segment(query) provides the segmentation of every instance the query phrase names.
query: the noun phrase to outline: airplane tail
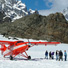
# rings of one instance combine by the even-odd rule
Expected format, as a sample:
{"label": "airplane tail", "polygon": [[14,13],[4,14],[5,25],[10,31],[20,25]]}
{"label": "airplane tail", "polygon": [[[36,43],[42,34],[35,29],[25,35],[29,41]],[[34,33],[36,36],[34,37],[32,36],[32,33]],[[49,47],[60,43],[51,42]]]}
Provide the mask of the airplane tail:
{"label": "airplane tail", "polygon": [[3,54],[3,53],[6,49],[7,47],[3,44],[1,44],[1,48],[0,48],[2,56]]}

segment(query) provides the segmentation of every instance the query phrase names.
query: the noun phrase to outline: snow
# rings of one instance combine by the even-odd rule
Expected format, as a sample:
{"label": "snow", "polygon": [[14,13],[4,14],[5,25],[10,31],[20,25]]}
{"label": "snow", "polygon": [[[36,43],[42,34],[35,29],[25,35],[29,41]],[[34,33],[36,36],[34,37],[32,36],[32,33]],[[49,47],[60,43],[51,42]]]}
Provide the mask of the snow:
{"label": "snow", "polygon": [[35,13],[35,11],[31,9],[29,9],[29,11],[31,14]]}
{"label": "snow", "polygon": [[[0,68],[54,68],[52,67],[57,68],[67,68],[68,66],[68,60],[66,61],[62,60],[64,61],[57,61],[54,59],[55,60],[48,59],[48,60],[44,58],[46,56],[44,55],[46,50],[48,50],[48,53],[50,51],[54,51],[55,52],[57,50],[62,50],[64,52],[65,49],[67,52],[67,56],[68,54],[68,44],[61,43],[63,44],[59,44],[56,46],[52,45],[44,46],[46,45],[41,45],[35,46],[31,48],[27,51],[28,55],[29,55],[33,58],[31,60],[27,60],[24,58],[20,56],[17,56],[14,61],[13,59],[12,61],[8,59],[10,58],[3,58],[1,54],[0,55]],[[2,36],[4,35],[0,35],[0,40],[8,40],[8,38],[4,37]],[[29,39],[29,41],[47,41],[45,40],[37,40]],[[28,39],[17,38],[20,40],[28,41]],[[9,37],[12,38],[8,41],[16,41],[12,39],[14,38],[13,37]],[[55,55],[54,54],[54,56],[55,56]]]}
{"label": "snow", "polygon": [[[1,65],[0,66],[2,68],[10,68],[8,67],[13,68],[51,68],[55,67],[56,68],[67,68],[68,66],[67,62],[60,62],[62,61],[58,62],[59,61],[56,62],[52,60],[47,60],[35,61],[11,61],[7,60],[9,61],[3,60],[6,62],[2,62],[1,60],[0,64],[3,64]],[[9,62],[10,62],[10,63],[9,64]],[[6,63],[6,64],[5,65],[5,63]]]}
{"label": "snow", "polygon": [[20,6],[26,7],[26,5],[20,1],[19,0],[17,4],[22,5]]}
{"label": "snow", "polygon": [[67,8],[62,11],[64,12],[62,12],[65,17],[65,18],[68,22],[68,6]]}

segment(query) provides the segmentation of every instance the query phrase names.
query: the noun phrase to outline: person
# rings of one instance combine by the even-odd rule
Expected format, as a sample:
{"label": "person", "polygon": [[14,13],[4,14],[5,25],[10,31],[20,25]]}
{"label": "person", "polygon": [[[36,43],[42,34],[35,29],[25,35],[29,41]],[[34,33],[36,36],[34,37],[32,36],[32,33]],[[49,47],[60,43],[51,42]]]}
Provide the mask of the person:
{"label": "person", "polygon": [[56,60],[58,60],[59,56],[59,52],[60,51],[56,50]]}
{"label": "person", "polygon": [[65,49],[64,51],[64,59],[66,62],[67,58],[67,54]]}
{"label": "person", "polygon": [[51,59],[51,50],[49,53],[49,59]]}
{"label": "person", "polygon": [[54,59],[54,52],[51,53],[51,58]]}
{"label": "person", "polygon": [[45,58],[48,59],[48,51],[46,50],[45,54]]}
{"label": "person", "polygon": [[59,60],[60,62],[60,58],[63,62],[63,53],[60,49],[59,54]]}

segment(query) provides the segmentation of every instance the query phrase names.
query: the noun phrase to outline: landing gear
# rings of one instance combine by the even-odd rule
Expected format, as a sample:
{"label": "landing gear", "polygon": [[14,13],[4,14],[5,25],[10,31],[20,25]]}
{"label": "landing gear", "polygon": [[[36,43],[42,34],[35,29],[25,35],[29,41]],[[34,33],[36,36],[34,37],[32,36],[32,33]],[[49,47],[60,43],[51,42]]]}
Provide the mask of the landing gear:
{"label": "landing gear", "polygon": [[23,54],[20,54],[21,56],[27,58],[29,61],[31,58],[31,56],[28,56],[26,52],[27,51],[23,52],[26,54],[21,53]]}
{"label": "landing gear", "polygon": [[13,58],[11,54],[10,56],[10,60],[13,60]]}
{"label": "landing gear", "polygon": [[31,56],[28,56],[28,60],[32,59],[31,58]]}

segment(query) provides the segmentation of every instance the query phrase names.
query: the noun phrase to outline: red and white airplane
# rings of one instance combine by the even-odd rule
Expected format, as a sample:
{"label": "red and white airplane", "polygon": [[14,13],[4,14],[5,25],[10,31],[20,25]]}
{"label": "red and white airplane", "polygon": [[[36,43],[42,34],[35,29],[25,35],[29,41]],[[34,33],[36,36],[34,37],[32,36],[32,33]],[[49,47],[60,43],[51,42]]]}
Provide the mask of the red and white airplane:
{"label": "red and white airplane", "polygon": [[[51,45],[55,44],[53,45],[60,44],[60,42],[31,42],[17,41],[4,41],[0,40],[0,44],[1,46],[0,51],[1,49],[1,54],[5,57],[6,56],[10,56],[10,60],[13,60],[14,57],[18,55],[20,55],[28,59],[31,59],[31,56],[28,56],[26,52],[29,48],[35,45],[44,45],[42,44],[47,45]],[[6,45],[9,45],[7,48]],[[24,53],[26,54],[23,54]]]}

